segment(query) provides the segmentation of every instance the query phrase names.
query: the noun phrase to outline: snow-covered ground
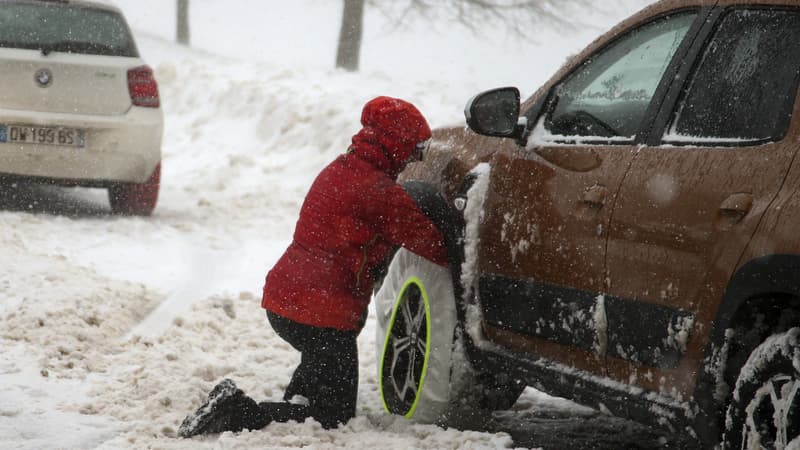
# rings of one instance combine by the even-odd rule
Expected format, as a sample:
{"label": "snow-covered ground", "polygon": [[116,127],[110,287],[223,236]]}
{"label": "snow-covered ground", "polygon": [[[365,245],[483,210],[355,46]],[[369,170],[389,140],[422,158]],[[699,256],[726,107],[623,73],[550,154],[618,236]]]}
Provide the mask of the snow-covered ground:
{"label": "snow-covered ground", "polygon": [[[259,304],[264,275],[288,243],[302,198],[315,174],[347,146],[351,135],[357,131],[361,105],[381,93],[405,98],[417,104],[434,127],[462,123],[465,100],[480,90],[513,83],[529,94],[568,56],[610,25],[647,3],[640,0],[621,1],[610,13],[585,19],[593,25],[571,33],[544,30],[534,41],[515,41],[496,29],[477,36],[460,27],[412,22],[407,29],[388,26],[382,16],[368,10],[362,72],[351,74],[332,69],[341,1],[192,0],[193,49],[172,45],[174,11],[166,0],[115,0],[129,17],[144,58],[155,68],[165,113],[163,176],[159,206],[151,219],[109,216],[104,191],[18,184],[2,187],[0,203],[0,449],[219,448],[507,448],[515,445],[508,433],[446,430],[432,426],[414,425],[384,413],[378,396],[374,358],[374,324],[371,318],[360,338],[361,377],[358,417],[338,430],[324,431],[313,420],[302,424],[273,424],[263,430],[183,440],[175,437],[179,421],[202,402],[209,389],[224,376],[232,378],[257,400],[280,399],[299,356],[270,330]],[[593,411],[528,390],[515,408],[522,415],[543,411],[559,417],[597,417]]]}

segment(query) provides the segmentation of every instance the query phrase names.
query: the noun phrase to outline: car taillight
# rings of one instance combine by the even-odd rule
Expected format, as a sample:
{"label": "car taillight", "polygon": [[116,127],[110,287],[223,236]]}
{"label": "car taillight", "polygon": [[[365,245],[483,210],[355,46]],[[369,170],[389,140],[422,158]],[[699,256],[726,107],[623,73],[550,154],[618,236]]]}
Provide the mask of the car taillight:
{"label": "car taillight", "polygon": [[133,105],[145,107],[160,107],[160,102],[158,88],[152,69],[147,66],[141,66],[127,70],[129,92]]}

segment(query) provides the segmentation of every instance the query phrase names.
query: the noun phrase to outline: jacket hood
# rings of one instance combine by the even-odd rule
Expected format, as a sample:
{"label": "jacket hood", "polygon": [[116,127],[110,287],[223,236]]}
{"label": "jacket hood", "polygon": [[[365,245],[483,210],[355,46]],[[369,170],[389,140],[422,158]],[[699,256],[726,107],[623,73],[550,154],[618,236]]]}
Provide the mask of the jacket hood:
{"label": "jacket hood", "polygon": [[383,96],[379,96],[366,103],[363,109],[361,117],[362,129],[353,136],[351,150],[359,157],[366,160],[379,169],[387,173],[393,178],[403,169],[411,156],[417,143],[431,138],[431,131],[426,120],[419,110],[412,104],[400,99]]}

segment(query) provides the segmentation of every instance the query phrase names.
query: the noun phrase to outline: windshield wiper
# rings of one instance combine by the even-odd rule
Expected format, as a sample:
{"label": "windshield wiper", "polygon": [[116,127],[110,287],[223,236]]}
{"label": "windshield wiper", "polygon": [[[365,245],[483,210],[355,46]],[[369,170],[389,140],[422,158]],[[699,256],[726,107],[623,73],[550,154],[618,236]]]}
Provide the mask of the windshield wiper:
{"label": "windshield wiper", "polygon": [[84,41],[57,41],[55,42],[39,44],[37,48],[46,56],[53,51],[57,51],[69,53],[75,53],[101,55],[122,55],[121,50],[112,46],[94,42]]}
{"label": "windshield wiper", "polygon": [[31,42],[18,42],[0,41],[0,48],[9,48],[39,50],[45,56],[55,51],[70,53],[80,53],[98,55],[127,56],[126,49],[119,48],[112,46],[98,43],[83,41],[60,41],[43,43]]}

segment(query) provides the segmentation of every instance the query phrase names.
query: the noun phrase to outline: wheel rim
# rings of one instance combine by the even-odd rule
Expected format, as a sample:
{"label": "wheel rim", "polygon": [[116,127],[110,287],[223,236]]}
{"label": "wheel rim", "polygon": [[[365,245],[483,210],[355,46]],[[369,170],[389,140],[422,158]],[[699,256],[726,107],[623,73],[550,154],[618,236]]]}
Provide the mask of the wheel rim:
{"label": "wheel rim", "polygon": [[398,296],[386,336],[381,364],[380,382],[381,394],[385,409],[392,414],[398,414],[410,418],[413,414],[422,392],[430,351],[430,310],[427,294],[423,284],[417,277],[411,277],[405,283]]}
{"label": "wheel rim", "polygon": [[757,449],[766,448],[780,450],[787,448],[788,444],[800,436],[800,379],[789,375],[776,375],[763,384],[756,392],[753,399],[746,409],[747,417],[743,430],[742,449]]}

